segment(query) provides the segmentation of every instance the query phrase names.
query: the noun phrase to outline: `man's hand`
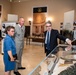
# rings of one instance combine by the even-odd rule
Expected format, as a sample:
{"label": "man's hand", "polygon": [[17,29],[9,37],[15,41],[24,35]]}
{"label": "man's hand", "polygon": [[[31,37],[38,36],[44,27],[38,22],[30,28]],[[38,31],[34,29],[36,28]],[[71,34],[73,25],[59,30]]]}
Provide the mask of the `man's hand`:
{"label": "man's hand", "polygon": [[67,38],[66,40],[67,44],[72,45],[72,41],[71,40]]}

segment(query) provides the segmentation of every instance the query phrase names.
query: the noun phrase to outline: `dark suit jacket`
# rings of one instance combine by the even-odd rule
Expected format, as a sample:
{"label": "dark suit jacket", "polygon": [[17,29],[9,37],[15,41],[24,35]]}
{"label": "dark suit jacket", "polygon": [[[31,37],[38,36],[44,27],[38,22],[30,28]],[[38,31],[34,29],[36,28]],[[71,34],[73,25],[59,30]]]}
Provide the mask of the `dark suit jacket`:
{"label": "dark suit jacket", "polygon": [[[65,41],[66,39],[67,38],[59,34],[58,30],[51,29],[53,30],[51,30],[50,39],[50,52],[58,45],[57,38],[59,38],[61,40]],[[45,31],[44,34],[44,44],[45,52],[49,51],[46,49],[46,47],[45,40],[47,31]]]}

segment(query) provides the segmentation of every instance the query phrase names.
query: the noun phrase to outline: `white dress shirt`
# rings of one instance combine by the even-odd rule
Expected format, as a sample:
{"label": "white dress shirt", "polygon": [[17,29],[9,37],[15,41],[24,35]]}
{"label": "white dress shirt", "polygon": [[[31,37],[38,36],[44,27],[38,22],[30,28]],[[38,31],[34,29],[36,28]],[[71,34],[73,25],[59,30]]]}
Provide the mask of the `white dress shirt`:
{"label": "white dress shirt", "polygon": [[[45,40],[45,44],[47,44],[47,39],[51,40],[50,39],[50,35],[51,31],[48,31],[47,31]],[[49,32],[49,37],[47,37],[48,33]]]}

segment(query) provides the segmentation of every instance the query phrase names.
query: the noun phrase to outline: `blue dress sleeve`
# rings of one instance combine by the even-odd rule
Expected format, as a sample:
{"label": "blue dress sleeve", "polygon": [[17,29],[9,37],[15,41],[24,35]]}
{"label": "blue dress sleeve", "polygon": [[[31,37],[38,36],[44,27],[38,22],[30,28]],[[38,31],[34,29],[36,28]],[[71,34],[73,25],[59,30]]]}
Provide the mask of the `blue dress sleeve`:
{"label": "blue dress sleeve", "polygon": [[6,51],[8,51],[12,50],[11,46],[12,48],[11,44],[12,46],[11,39],[6,39],[4,42],[4,46],[6,47],[4,47]]}

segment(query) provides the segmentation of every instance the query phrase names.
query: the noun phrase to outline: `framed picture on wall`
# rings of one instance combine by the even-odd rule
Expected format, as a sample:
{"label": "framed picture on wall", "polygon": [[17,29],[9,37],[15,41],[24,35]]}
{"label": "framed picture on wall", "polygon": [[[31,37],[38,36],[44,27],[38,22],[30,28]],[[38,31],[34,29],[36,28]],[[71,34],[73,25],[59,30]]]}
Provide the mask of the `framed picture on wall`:
{"label": "framed picture on wall", "polygon": [[47,11],[47,7],[34,7],[33,10],[33,29],[32,27],[33,30],[32,35],[33,33],[37,35],[41,35],[44,31],[44,27],[46,20]]}

